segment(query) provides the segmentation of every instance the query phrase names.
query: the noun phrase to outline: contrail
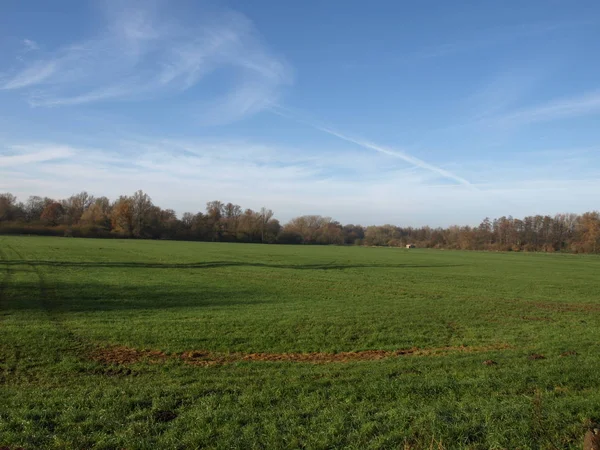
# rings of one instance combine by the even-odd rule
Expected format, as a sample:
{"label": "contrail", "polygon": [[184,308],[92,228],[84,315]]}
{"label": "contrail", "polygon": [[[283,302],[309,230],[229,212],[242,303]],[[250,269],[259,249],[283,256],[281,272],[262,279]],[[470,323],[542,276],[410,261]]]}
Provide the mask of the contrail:
{"label": "contrail", "polygon": [[316,124],[312,122],[300,119],[289,110],[278,105],[271,105],[271,111],[279,115],[305,124],[313,128],[364,148],[395,157],[405,161],[417,167],[434,172],[446,178],[457,182],[474,190],[476,190],[475,186],[467,180],[446,170],[426,162],[418,158],[401,151],[388,148],[365,140],[357,139],[323,126]]}

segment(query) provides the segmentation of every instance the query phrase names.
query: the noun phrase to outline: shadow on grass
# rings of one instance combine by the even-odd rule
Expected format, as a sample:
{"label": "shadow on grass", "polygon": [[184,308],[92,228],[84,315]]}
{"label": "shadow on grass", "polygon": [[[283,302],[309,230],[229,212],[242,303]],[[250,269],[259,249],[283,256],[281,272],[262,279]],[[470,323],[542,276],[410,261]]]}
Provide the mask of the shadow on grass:
{"label": "shadow on grass", "polygon": [[272,302],[264,293],[255,290],[225,286],[188,285],[180,286],[169,284],[163,286],[152,283],[147,285],[135,284],[109,285],[101,283],[71,282],[52,282],[42,285],[36,280],[11,285],[5,293],[0,305],[0,311],[4,312],[21,310],[46,310],[58,313],[102,311],[153,310],[161,309],[166,310],[176,308],[210,308],[233,307],[243,305],[257,305]]}
{"label": "shadow on grass", "polygon": [[28,265],[36,267],[39,266],[62,267],[91,268],[113,268],[152,269],[205,269],[227,267],[252,267],[282,269],[305,270],[339,270],[359,268],[423,268],[456,267],[464,266],[464,264],[338,264],[334,263],[326,264],[279,264],[244,262],[228,261],[211,261],[192,263],[163,263],[141,262],[109,262],[63,261],[33,260],[5,260],[0,262],[0,265],[13,266],[19,266]]}
{"label": "shadow on grass", "polygon": [[[152,271],[145,273],[148,283],[137,281],[134,285],[127,280],[127,269],[202,269],[236,267],[252,267],[274,269],[313,270],[339,270],[361,268],[420,268],[455,267],[461,264],[334,264],[303,264],[299,265],[226,261],[211,261],[194,263],[104,262],[29,260],[0,260],[0,267],[10,267],[13,272],[30,272],[36,275],[27,281],[11,284],[0,300],[0,311],[41,309],[59,313],[76,312],[130,310],[150,310],[180,308],[215,308],[281,302],[280,298],[265,286],[265,290],[243,287],[243,277],[249,275],[240,275],[240,283],[217,285],[205,277],[198,277],[197,282],[178,284],[171,282],[169,277],[165,275],[165,285],[158,282],[162,276]],[[42,268],[78,268],[89,269],[89,273],[93,273],[94,269],[113,269],[116,282],[108,284],[95,281],[84,272],[66,282],[53,279],[50,271]]]}

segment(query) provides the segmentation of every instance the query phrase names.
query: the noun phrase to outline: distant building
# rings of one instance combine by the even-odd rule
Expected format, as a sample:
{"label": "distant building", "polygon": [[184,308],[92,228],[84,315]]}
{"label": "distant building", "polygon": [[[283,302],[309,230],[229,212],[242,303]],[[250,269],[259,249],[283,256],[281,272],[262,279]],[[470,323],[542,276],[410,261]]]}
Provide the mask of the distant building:
{"label": "distant building", "polygon": [[415,248],[415,245],[413,244],[407,244],[406,247],[407,249],[414,248]]}

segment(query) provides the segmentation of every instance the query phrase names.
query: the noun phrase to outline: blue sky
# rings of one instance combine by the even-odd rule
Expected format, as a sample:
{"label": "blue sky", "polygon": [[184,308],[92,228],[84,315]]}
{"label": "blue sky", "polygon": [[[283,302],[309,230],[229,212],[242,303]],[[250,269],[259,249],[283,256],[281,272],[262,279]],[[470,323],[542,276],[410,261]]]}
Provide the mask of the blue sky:
{"label": "blue sky", "polygon": [[266,204],[282,221],[301,214],[324,214],[346,223],[416,225],[476,224],[485,217],[581,212],[600,208],[600,6],[599,2],[536,1],[471,2],[248,1],[213,2],[191,1],[59,1],[3,0],[0,6],[0,191],[10,191],[23,199],[34,194],[63,197],[82,190],[111,198],[143,188],[159,206],[174,208],[178,213],[203,210],[206,201],[218,199],[257,209]]}

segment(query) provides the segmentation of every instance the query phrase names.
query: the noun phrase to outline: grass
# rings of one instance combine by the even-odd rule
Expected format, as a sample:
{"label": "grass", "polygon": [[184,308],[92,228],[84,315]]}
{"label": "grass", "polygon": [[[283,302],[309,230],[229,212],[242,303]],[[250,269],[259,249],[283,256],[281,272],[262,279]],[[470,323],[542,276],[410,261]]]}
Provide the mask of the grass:
{"label": "grass", "polygon": [[[477,448],[581,448],[586,422],[600,416],[600,374],[598,363],[600,344],[600,258],[592,256],[496,253],[345,247],[287,246],[21,237],[0,237],[0,446],[32,448]],[[110,362],[93,356],[99,351],[112,352],[113,346],[161,354],[160,362],[142,358]],[[388,351],[382,360],[351,358],[326,362],[335,352]],[[199,365],[181,358],[188,351],[200,351],[216,364]],[[405,356],[390,356],[395,350],[410,350]],[[247,360],[247,356],[262,353],[263,360]],[[286,353],[293,360],[271,361]],[[305,361],[320,356],[321,363]]]}

